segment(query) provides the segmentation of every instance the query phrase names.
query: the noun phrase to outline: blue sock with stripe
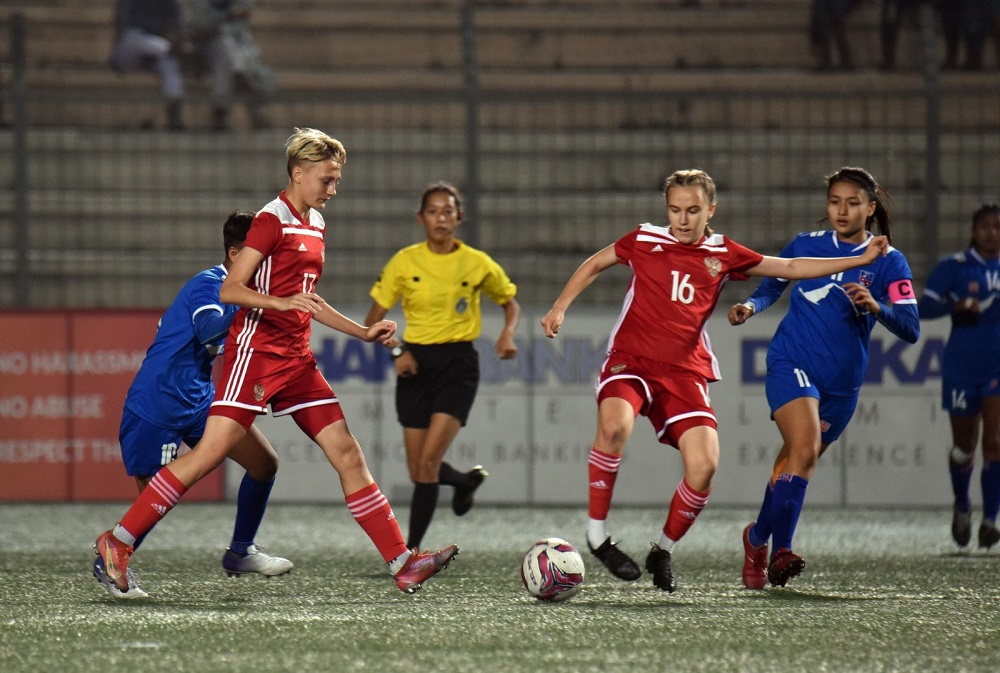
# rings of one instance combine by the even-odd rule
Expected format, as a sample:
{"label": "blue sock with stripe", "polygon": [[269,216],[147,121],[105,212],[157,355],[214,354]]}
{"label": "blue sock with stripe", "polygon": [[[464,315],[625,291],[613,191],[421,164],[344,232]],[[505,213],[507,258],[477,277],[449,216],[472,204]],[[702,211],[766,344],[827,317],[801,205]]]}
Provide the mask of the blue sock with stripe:
{"label": "blue sock with stripe", "polygon": [[794,534],[804,501],[808,481],[801,477],[783,473],[777,479],[774,485],[771,513],[772,519],[772,547],[771,554],[781,548],[791,549]]}

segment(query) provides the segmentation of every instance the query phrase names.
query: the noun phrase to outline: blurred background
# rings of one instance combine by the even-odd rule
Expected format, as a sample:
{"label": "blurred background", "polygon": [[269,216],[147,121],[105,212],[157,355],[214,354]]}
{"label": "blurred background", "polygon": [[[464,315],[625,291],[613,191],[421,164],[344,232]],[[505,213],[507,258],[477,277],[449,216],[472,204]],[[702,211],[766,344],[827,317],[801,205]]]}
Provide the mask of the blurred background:
{"label": "blurred background", "polygon": [[[212,131],[211,64],[191,53],[191,28],[178,49],[184,77],[183,130],[169,130],[159,76],[153,72],[116,73],[108,66],[115,35],[116,0],[5,0],[0,7],[0,233],[0,308],[163,307],[190,274],[220,259],[219,225],[232,208],[258,209],[286,184],[282,143],[295,126],[315,126],[344,141],[349,156],[339,197],[325,213],[332,230],[324,282],[335,303],[364,302],[375,274],[393,250],[422,236],[412,217],[421,187],[433,180],[448,179],[462,187],[468,203],[464,239],[489,251],[519,284],[522,304],[548,304],[581,260],[641,222],[664,223],[661,181],[677,168],[700,167],[715,177],[720,190],[715,229],[767,254],[777,254],[793,233],[811,228],[824,213],[823,177],[846,163],[868,168],[895,199],[896,244],[908,256],[919,286],[939,255],[967,244],[971,213],[985,199],[996,200],[1000,165],[1000,78],[993,41],[988,38],[977,68],[966,62],[967,44],[960,41],[957,62],[949,63],[941,12],[934,2],[884,0],[902,7],[892,68],[885,62],[883,0],[851,1],[843,24],[849,63],[842,63],[833,33],[825,56],[821,41],[837,24],[817,14],[812,0],[377,0],[243,0],[262,61],[273,73],[277,90],[261,107],[242,106],[238,86],[226,128]],[[580,298],[594,305],[620,302],[620,285],[604,286]],[[197,0],[180,0],[188,24]]]}
{"label": "blurred background", "polygon": [[[221,224],[232,209],[257,210],[286,184],[283,143],[295,127],[318,127],[344,142],[349,154],[337,199],[327,208],[327,261],[319,292],[335,306],[368,307],[371,283],[393,251],[424,236],[414,219],[419,193],[429,181],[450,180],[463,189],[466,213],[460,237],[495,257],[519,286],[526,354],[544,342],[533,327],[581,260],[642,222],[666,223],[661,183],[675,169],[697,167],[710,172],[720,189],[715,229],[765,254],[777,254],[795,233],[814,228],[825,212],[824,177],[845,164],[866,167],[890,193],[895,212],[894,244],[907,255],[919,290],[937,259],[968,244],[972,213],[983,201],[997,201],[1000,176],[1000,48],[990,0],[631,0],[179,0],[180,19],[167,39],[183,84],[183,97],[165,95],[163,72],[151,58],[130,69],[112,57],[129,3],[147,19],[169,0],[4,0],[0,5],[0,375],[0,461],[5,467],[0,499],[103,498],[108,492],[83,487],[115,460],[119,403],[149,341],[158,315],[190,276],[222,260]],[[945,421],[934,417],[940,388],[937,361],[945,330],[916,349],[888,340],[873,396],[897,393],[897,407],[921,418],[923,425],[883,414],[881,435],[891,450],[901,425],[932,454],[947,442]],[[587,352],[568,379],[539,374],[529,356],[516,376],[500,371],[493,383],[514,382],[518,404],[537,405],[531,385],[542,381],[555,402],[572,384],[584,419],[573,443],[589,440],[593,369],[621,301],[627,269],[583,293],[575,305],[594,312],[579,331]],[[328,332],[321,343],[323,371],[338,389],[355,385],[371,392],[374,463],[398,459],[398,427],[378,406],[388,360],[374,351],[356,368]],[[221,101],[213,83],[217,64],[197,22],[205,4],[232,5],[258,74],[232,78],[233,94]],[[752,365],[737,359],[747,343],[726,334],[724,370],[738,385],[720,389],[718,404],[742,418],[744,396],[763,394]],[[465,458],[485,462],[497,432],[525,424],[520,411],[466,435]],[[921,457],[906,462],[940,487],[925,499],[947,502],[943,463]],[[45,496],[13,486],[49,478],[32,465],[65,470],[65,488]],[[740,436],[763,456],[776,438],[760,400],[749,415],[760,418],[761,431]],[[529,421],[523,445],[529,475],[542,442]],[[731,283],[718,306],[742,300],[751,288]],[[553,419],[549,444],[557,445],[567,424]],[[828,500],[849,502],[845,476]],[[765,342],[776,323],[761,323],[759,338]],[[733,501],[754,500],[754,492],[734,491]],[[585,445],[570,460],[583,470]],[[482,394],[508,399],[488,384]]]}

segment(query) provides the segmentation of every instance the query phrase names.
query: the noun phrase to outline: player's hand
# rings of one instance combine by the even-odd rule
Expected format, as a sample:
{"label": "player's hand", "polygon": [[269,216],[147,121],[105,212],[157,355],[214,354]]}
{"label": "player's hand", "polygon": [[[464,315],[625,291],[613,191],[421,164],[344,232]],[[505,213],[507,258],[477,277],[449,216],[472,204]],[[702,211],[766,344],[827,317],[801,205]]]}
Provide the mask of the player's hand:
{"label": "player's hand", "polygon": [[564,319],[564,311],[553,308],[541,319],[540,323],[543,328],[545,335],[550,338],[554,338],[559,332]]}
{"label": "player's hand", "polygon": [[320,312],[325,301],[322,297],[313,293],[300,293],[292,296],[277,298],[277,302],[276,310],[281,311],[300,311],[315,314]]}
{"label": "player's hand", "polygon": [[496,343],[496,353],[498,358],[502,360],[513,359],[516,355],[518,350],[515,342],[512,336],[507,334],[502,334],[498,339]]}
{"label": "player's hand", "polygon": [[884,236],[876,236],[870,239],[869,243],[861,257],[864,261],[864,265],[875,261],[879,256],[883,256],[887,254],[889,245],[887,238]]}
{"label": "player's hand", "polygon": [[746,303],[740,303],[731,307],[727,315],[730,324],[735,326],[744,324],[755,312],[752,304]]}
{"label": "player's hand", "polygon": [[953,312],[956,315],[969,314],[978,315],[981,311],[978,299],[970,296],[963,299],[955,304]]}
{"label": "player's hand", "polygon": [[850,299],[858,309],[876,315],[880,312],[880,305],[872,296],[868,288],[859,283],[844,283],[843,288]]}
{"label": "player's hand", "polygon": [[370,343],[377,340],[385,346],[393,337],[397,328],[396,322],[391,320],[380,320],[367,327],[364,335],[363,340]]}

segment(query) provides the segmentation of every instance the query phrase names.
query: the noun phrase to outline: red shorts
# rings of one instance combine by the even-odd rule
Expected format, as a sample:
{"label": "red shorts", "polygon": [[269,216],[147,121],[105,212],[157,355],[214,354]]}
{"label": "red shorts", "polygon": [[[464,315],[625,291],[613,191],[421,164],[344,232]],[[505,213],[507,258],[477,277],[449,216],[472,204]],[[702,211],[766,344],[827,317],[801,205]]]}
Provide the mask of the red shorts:
{"label": "red shorts", "polygon": [[603,364],[597,385],[597,403],[609,397],[620,398],[630,402],[636,414],[648,417],[660,442],[677,448],[679,439],[685,431],[693,427],[706,426],[717,428],[717,421],[709,400],[708,383],[702,376],[689,372],[670,368],[659,362],[619,352],[612,352]]}
{"label": "red shorts", "polygon": [[314,356],[310,353],[296,357],[266,353],[233,353],[227,348],[224,354],[224,363],[214,399],[209,414],[225,416],[239,422],[245,429],[250,427],[257,415],[266,414],[268,404],[274,416],[291,415],[296,424],[312,439],[324,428],[344,417],[338,398],[319,370]]}

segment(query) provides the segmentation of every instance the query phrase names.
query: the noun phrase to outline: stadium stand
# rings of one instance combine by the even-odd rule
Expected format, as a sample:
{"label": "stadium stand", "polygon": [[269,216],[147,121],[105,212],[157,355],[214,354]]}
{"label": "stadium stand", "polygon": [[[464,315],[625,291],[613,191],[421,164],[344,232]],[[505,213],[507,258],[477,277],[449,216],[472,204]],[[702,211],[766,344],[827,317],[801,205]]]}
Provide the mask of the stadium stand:
{"label": "stadium stand", "polygon": [[[915,30],[903,34],[898,72],[878,71],[878,4],[867,4],[856,14],[857,72],[815,73],[807,41],[808,0],[510,0],[480,4],[476,11],[481,176],[479,245],[493,253],[524,288],[524,303],[548,303],[583,255],[614,239],[620,230],[662,212],[657,188],[667,169],[696,164],[712,171],[726,200],[726,232],[763,251],[774,252],[813,215],[818,180],[845,154],[872,165],[892,156],[879,177],[892,187],[904,221],[919,222],[924,198],[924,85]],[[338,228],[332,269],[338,292],[357,301],[366,298],[373,272],[400,243],[400,218],[413,211],[412,198],[429,179],[464,176],[465,114],[461,0],[258,0],[252,23],[266,63],[277,71],[280,94],[269,112],[275,130],[250,133],[245,119],[235,115],[232,143],[210,135],[206,83],[191,79],[186,133],[131,132],[161,126],[162,107],[154,75],[117,75],[108,68],[113,0],[37,0],[0,6],[0,30],[5,37],[14,11],[26,17],[28,117],[31,128],[31,214],[34,263],[32,301],[39,306],[159,306],[168,303],[178,283],[217,255],[214,223],[226,208],[252,208],[270,199],[285,177],[273,154],[293,125],[330,129],[347,142],[351,156],[345,195],[332,210],[337,222],[365,224]],[[949,131],[941,147],[941,213],[965,213],[1000,159],[997,135],[962,137],[963,129],[1000,128],[1000,90],[994,87],[991,105],[971,105],[968,97],[948,96],[941,100],[941,127]],[[953,72],[941,74],[942,85],[982,90],[982,74]],[[620,287],[610,283],[587,296],[593,304],[620,301]],[[934,260],[911,249],[907,253],[918,274]],[[13,264],[0,259],[0,288],[12,275]],[[12,213],[12,199],[0,195],[0,220]],[[11,164],[2,162],[0,183],[12,184]],[[156,155],[157,163],[122,160],[143,154]],[[9,85],[10,68],[1,68],[0,92]],[[0,152],[10,154],[11,138],[0,134]],[[60,200],[45,197],[52,184],[60,185]],[[942,249],[958,248],[962,241],[940,240]],[[1,248],[14,248],[0,233]]]}
{"label": "stadium stand", "polygon": [[[812,71],[807,35],[809,0],[700,0],[695,4],[651,0],[571,1],[515,0],[482,4],[475,13],[480,88],[489,91],[577,90],[584,89],[628,92],[706,90],[739,91],[841,91],[857,86],[859,75],[868,86],[920,87],[915,30],[905,31],[900,51],[903,71],[888,76],[872,71],[878,52],[878,19],[875,4],[867,4],[851,19],[857,25],[851,35],[862,72],[818,75]],[[281,90],[297,94],[328,90],[438,92],[460,90],[464,81],[461,0],[389,0],[377,3],[334,0],[259,0],[252,21],[259,38],[264,62],[276,69]],[[22,12],[27,20],[28,87],[44,99],[46,93],[146,92],[152,100],[149,110],[122,110],[123,118],[92,107],[39,107],[31,111],[33,126],[70,125],[113,128],[136,119],[156,116],[155,79],[143,74],[117,75],[106,67],[112,36],[113,0],[39,0],[30,3],[10,2],[0,9],[0,23],[15,12]],[[188,76],[195,98],[207,83]],[[290,125],[279,109],[274,120],[276,127]]]}

